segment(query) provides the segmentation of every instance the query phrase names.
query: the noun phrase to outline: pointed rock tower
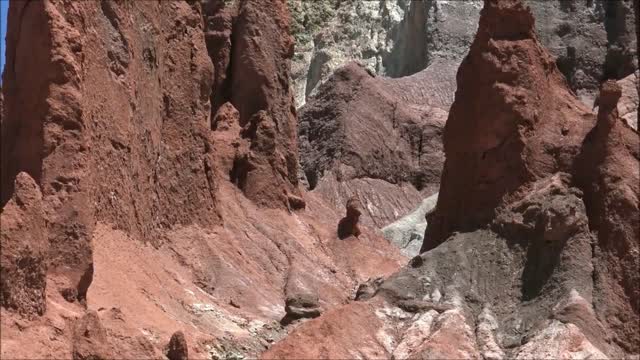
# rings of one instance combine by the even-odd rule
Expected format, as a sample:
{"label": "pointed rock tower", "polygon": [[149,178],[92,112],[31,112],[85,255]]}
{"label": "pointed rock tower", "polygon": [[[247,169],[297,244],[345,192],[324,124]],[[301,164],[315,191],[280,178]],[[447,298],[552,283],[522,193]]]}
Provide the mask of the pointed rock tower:
{"label": "pointed rock tower", "polygon": [[437,208],[430,218],[422,251],[430,250],[445,240],[454,231],[472,230],[488,223],[495,215],[495,210],[519,192],[526,191],[527,185],[538,179],[559,171],[567,171],[593,119],[588,109],[576,99],[556,65],[554,59],[540,44],[534,30],[534,19],[530,9],[519,0],[485,0],[476,37],[468,54],[458,70],[456,95],[444,131],[444,149],[446,157]]}

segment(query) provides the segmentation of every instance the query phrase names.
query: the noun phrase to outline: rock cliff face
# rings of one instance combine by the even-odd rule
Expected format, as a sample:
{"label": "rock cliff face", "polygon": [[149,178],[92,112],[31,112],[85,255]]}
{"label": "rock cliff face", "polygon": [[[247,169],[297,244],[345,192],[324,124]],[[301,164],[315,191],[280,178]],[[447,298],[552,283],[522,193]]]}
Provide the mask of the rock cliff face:
{"label": "rock cliff face", "polygon": [[584,190],[585,196],[584,200],[589,217],[591,229],[597,233],[598,241],[595,255],[595,281],[597,297],[594,301],[598,312],[607,320],[615,318],[629,319],[623,325],[612,321],[612,326],[618,335],[617,339],[630,351],[638,351],[639,334],[638,317],[640,310],[640,281],[637,271],[640,265],[638,254],[640,250],[640,225],[638,217],[630,214],[638,214],[640,190],[640,144],[638,133],[628,126],[620,117],[616,106],[622,94],[621,86],[611,79],[602,85],[599,98],[600,105],[596,125],[585,138],[579,158],[576,163],[575,182]]}
{"label": "rock cliff face", "polygon": [[261,205],[272,207],[288,207],[290,197],[299,198],[298,181],[298,163],[296,111],[289,85],[289,62],[293,55],[294,43],[289,30],[289,14],[285,2],[273,1],[264,9],[263,2],[241,1],[235,6],[225,5],[224,1],[212,0],[204,2],[207,49],[215,67],[215,72],[211,104],[212,129],[218,130],[218,111],[227,112],[221,106],[228,101],[237,111],[237,128],[219,129],[226,132],[234,132],[238,143],[226,151],[232,152],[232,166],[228,176],[247,196]]}
{"label": "rock cliff face", "polygon": [[332,202],[338,207],[354,195],[359,197],[368,216],[363,220],[378,227],[382,227],[410,211],[421,198],[437,191],[442,164],[441,137],[446,111],[426,103],[430,97],[429,81],[422,77],[412,77],[401,79],[378,78],[371,75],[361,66],[352,63],[338,70],[326,84],[322,85],[317,95],[302,109],[300,117],[300,133],[301,163],[311,190]]}
{"label": "rock cliff face", "polygon": [[[548,54],[540,46],[532,30],[533,18],[518,2],[487,2],[480,21],[479,30],[469,54],[462,63],[458,76],[458,91],[445,128],[444,143],[446,157],[438,203],[428,225],[422,250],[426,251],[442,243],[455,232],[466,232],[481,228],[494,219],[494,228],[507,239],[515,240],[522,236],[511,220],[503,224],[505,209],[520,207],[524,225],[538,212],[521,203],[541,180],[559,173],[572,173],[571,182],[583,192],[589,226],[598,239],[589,267],[594,267],[593,302],[598,319],[615,331],[613,341],[625,351],[637,351],[638,339],[635,334],[638,315],[637,304],[637,281],[628,269],[637,267],[638,257],[613,250],[623,248],[635,253],[638,246],[637,219],[630,214],[637,213],[638,134],[619,117],[617,106],[622,90],[614,80],[606,81],[600,90],[598,119],[594,129],[592,115],[575,100]],[[559,216],[559,210],[544,211],[541,225],[545,232],[542,237],[550,244],[576,238],[575,229],[568,226],[567,217],[545,219],[550,215]],[[522,280],[535,291],[524,298],[539,295],[548,279],[558,273],[539,268],[528,275],[525,267]],[[621,327],[609,312],[618,312],[618,318],[630,319]],[[615,192],[610,188],[611,176],[627,180],[617,183]],[[500,13],[514,19],[512,23],[497,23]],[[478,117],[479,108],[496,109],[496,114],[486,110]],[[606,207],[611,201],[621,205],[614,210]],[[610,240],[611,232],[616,232],[616,246]],[[608,155],[612,150],[616,153],[615,160]],[[568,251],[568,243],[562,247]]]}
{"label": "rock cliff face", "polygon": [[[404,161],[398,161],[391,156],[375,159],[375,168],[395,169],[399,166],[406,170],[394,171],[392,176],[371,172],[368,165],[354,165],[348,154],[354,147],[360,155],[365,147],[355,133],[369,134],[373,139],[383,126],[375,125],[373,130],[356,130],[375,117],[375,123],[390,126],[396,121],[381,108],[372,115],[370,110],[380,106],[379,96],[371,94],[358,82],[331,75],[345,73],[339,67],[355,58],[370,74],[383,74],[374,81],[380,84],[385,83],[385,97],[393,99],[396,109],[427,105],[449,112],[456,89],[456,74],[460,61],[468,51],[475,34],[481,1],[429,1],[333,2],[292,2],[293,27],[297,40],[293,76],[298,90],[306,85],[306,105],[300,109],[301,165],[313,190],[339,206],[357,192],[363,202],[367,203],[370,217],[377,227],[385,226],[418,208],[422,199],[436,191],[438,183],[430,180],[426,190],[402,174],[407,171],[424,176],[427,172],[439,176],[442,160],[423,159],[417,172]],[[619,78],[624,90],[619,106],[622,115],[632,127],[636,126],[637,98],[635,66],[632,3],[625,2],[615,5],[600,1],[588,2],[528,1],[537,22],[538,39],[549,51],[552,60],[568,81],[569,87],[589,108],[593,105],[600,81],[605,77]],[[383,143],[391,143],[392,152],[407,154],[408,150],[393,145],[404,141],[401,134],[385,130]],[[425,135],[430,144],[425,153],[438,154],[442,134],[431,132]],[[357,160],[362,164],[373,163],[365,158]],[[402,191],[395,186],[401,177]],[[404,238],[398,242],[407,243],[410,238]],[[365,189],[376,189],[373,195]],[[337,105],[336,96],[343,105]]]}
{"label": "rock cliff face", "polygon": [[[7,60],[0,101],[1,197],[0,358],[417,358],[625,358],[640,354],[638,265],[640,242],[638,217],[640,142],[633,125],[638,82],[628,61],[632,42],[628,2],[527,2],[523,0],[447,1],[369,1],[287,2],[283,0],[123,1],[52,1],[10,2]],[[304,83],[316,89],[298,115],[291,79],[301,70],[293,39],[313,53],[298,53],[317,60]],[[558,40],[593,41],[597,48],[574,46],[579,58],[568,68],[543,46]],[[599,88],[597,115],[576,96],[599,76],[614,77]],[[562,6],[563,19],[581,19],[545,41],[551,22],[541,11]],[[368,64],[339,64],[350,58],[370,59]],[[381,237],[382,229],[397,245]],[[422,253],[415,256],[424,233]]]}
{"label": "rock cliff face", "polygon": [[263,1],[242,0],[227,8],[225,2],[74,2],[53,0],[38,2],[10,2],[6,65],[3,81],[2,152],[2,306],[1,329],[3,358],[161,358],[172,334],[182,330],[188,349],[179,349],[196,358],[242,356],[254,357],[290,329],[279,323],[286,313],[287,299],[315,296],[319,310],[348,301],[358,283],[394,272],[404,259],[392,245],[364,226],[358,239],[339,240],[335,230],[345,207],[334,208],[315,195],[304,196],[298,188],[297,117],[289,84],[289,60],[293,55],[293,42],[289,32],[289,16],[285,1],[273,0],[266,9]]}
{"label": "rock cliff face", "polygon": [[[482,1],[413,0],[350,1],[326,1],[316,5],[302,0],[291,4],[298,40],[293,71],[297,105],[301,106],[320,84],[328,78],[333,70],[352,60],[360,61],[376,73],[393,77],[405,76],[418,72],[436,61],[458,62],[467,52],[475,34]],[[537,20],[539,38],[554,56],[561,71],[567,78],[573,91],[577,92],[584,102],[591,102],[597,93],[599,83],[605,78],[621,79],[637,70],[635,23],[633,0],[614,1],[595,0],[591,1],[542,1],[532,0],[527,2]]]}
{"label": "rock cliff face", "polygon": [[302,106],[321,84],[329,78],[333,71],[351,61],[358,61],[373,73],[394,77],[408,76],[418,72],[437,60],[448,60],[455,61],[464,54],[474,34],[481,0],[454,3],[455,14],[448,16],[441,8],[445,1],[384,0],[380,1],[331,1],[322,2],[292,1],[290,5],[293,15],[297,43],[292,75],[294,82],[297,106]]}
{"label": "rock cliff face", "polygon": [[638,263],[637,206],[638,133],[621,120],[616,109],[621,92],[615,81],[606,82],[600,93],[598,118],[576,97],[551,56],[537,38],[532,10],[519,0],[485,0],[476,37],[457,74],[458,88],[444,131],[445,161],[436,208],[429,214],[422,254],[394,275],[377,284],[372,298],[337,308],[304,325],[264,354],[264,358],[294,357],[495,358],[618,358],[638,353],[640,341],[635,334],[638,321],[635,273],[627,272]]}
{"label": "rock cliff face", "polygon": [[[549,53],[541,46],[534,31],[532,13],[520,6],[501,9],[496,4],[484,8],[476,38],[458,71],[458,89],[444,130],[444,149],[446,158],[437,208],[428,229],[423,251],[429,250],[442,242],[452,232],[473,229],[495,217],[497,207],[512,194],[534,180],[561,171],[567,173],[588,129],[583,125],[594,119],[589,110],[575,99]],[[504,24],[499,24],[501,12],[515,18]]]}
{"label": "rock cliff face", "polygon": [[2,222],[2,231],[0,242],[3,251],[0,259],[2,267],[1,271],[2,277],[0,281],[1,286],[0,301],[3,307],[12,309],[27,316],[43,315],[46,309],[46,302],[45,298],[48,242],[42,204],[42,195],[37,184],[28,174],[21,172],[16,177],[13,196],[3,209],[0,218]]}

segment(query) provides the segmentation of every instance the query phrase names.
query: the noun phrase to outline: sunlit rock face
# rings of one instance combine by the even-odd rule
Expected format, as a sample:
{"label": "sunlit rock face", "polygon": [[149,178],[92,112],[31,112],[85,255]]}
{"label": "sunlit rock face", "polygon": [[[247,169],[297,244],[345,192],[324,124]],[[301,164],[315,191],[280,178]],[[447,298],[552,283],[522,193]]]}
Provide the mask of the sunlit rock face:
{"label": "sunlit rock face", "polygon": [[[468,50],[476,31],[482,1],[418,0],[346,1],[333,0],[318,2],[297,0],[290,2],[294,21],[293,29],[297,42],[292,74],[297,106],[302,106],[320,83],[324,82],[335,69],[350,61],[358,61],[377,74],[394,77],[411,75],[438,61],[450,62],[456,65]],[[527,0],[536,19],[537,30],[540,40],[557,59],[558,66],[569,82],[571,87],[585,103],[593,101],[602,78],[622,79],[637,70],[635,22],[633,1],[567,1],[557,0],[547,1]],[[455,71],[448,76],[455,77]]]}

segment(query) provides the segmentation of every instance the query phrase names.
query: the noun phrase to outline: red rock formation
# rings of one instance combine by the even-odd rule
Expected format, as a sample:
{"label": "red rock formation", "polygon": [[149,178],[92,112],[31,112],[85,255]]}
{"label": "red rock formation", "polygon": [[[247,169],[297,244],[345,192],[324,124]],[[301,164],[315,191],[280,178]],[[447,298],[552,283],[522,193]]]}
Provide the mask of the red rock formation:
{"label": "red rock formation", "polygon": [[[470,231],[483,227],[505,209],[517,207],[519,200],[534,189],[537,180],[547,178],[557,172],[574,173],[570,180],[583,190],[590,228],[597,234],[599,240],[594,255],[595,280],[594,306],[600,320],[615,330],[615,343],[629,353],[637,351],[639,342],[637,337],[638,301],[638,224],[637,220],[638,202],[638,134],[618,118],[616,107],[621,88],[614,82],[605,83],[599,99],[600,109],[596,127],[587,135],[593,124],[592,118],[569,90],[548,54],[539,44],[533,31],[533,18],[521,2],[509,0],[500,1],[486,0],[477,36],[458,73],[458,91],[445,128],[444,140],[446,159],[436,211],[431,215],[422,250],[427,251],[439,245],[455,231]],[[540,264],[523,272],[524,297],[544,295],[543,285],[552,276],[568,279],[573,275],[552,275],[560,265],[556,262],[543,271]],[[563,241],[576,237],[575,230],[566,230],[566,219],[543,226],[556,234],[552,236]],[[538,245],[529,245],[533,263],[539,263],[545,255],[533,255],[544,250]],[[507,238],[514,240],[526,238],[523,233],[499,230]],[[566,256],[577,264],[581,262],[579,252],[572,250]],[[518,216],[526,221],[534,215],[526,213]],[[622,326],[617,319],[625,319]]]}
{"label": "red rock formation", "polygon": [[[180,223],[217,224],[219,219],[215,203],[215,189],[208,136],[209,97],[211,82],[211,63],[206,55],[200,17],[188,4],[173,3],[158,7],[149,3],[123,4],[105,1],[99,4],[58,2],[12,3],[9,26],[7,68],[5,79],[7,118],[3,123],[3,150],[2,175],[3,201],[11,193],[10,178],[19,170],[27,171],[42,185],[51,245],[49,260],[52,274],[62,275],[60,288],[70,288],[83,298],[90,283],[92,230],[97,218],[139,235],[141,239],[155,241],[159,230]],[[36,55],[22,46],[25,40],[44,44]],[[122,15],[131,11],[141,14],[136,24],[129,24]],[[96,30],[81,35],[88,28]],[[132,59],[138,54],[140,61]]]}
{"label": "red rock formation", "polygon": [[[298,187],[297,123],[293,97],[288,82],[290,62],[293,55],[293,39],[289,33],[289,13],[285,2],[281,0],[260,1],[248,0],[239,1],[236,8],[225,7],[223,1],[211,0],[204,3],[207,28],[206,36],[208,50],[215,67],[215,73],[212,97],[213,115],[217,114],[221,105],[228,101],[238,110],[241,130],[237,135],[239,145],[229,177],[250,199],[263,206],[279,208],[304,208]],[[211,128],[216,129],[215,117]]]}
{"label": "red rock formation", "polygon": [[[617,334],[615,341],[624,346],[627,351],[638,351],[640,344],[639,314],[640,310],[640,276],[637,270],[640,266],[640,220],[637,215],[639,211],[640,185],[640,139],[637,132],[631,128],[619,117],[617,103],[621,96],[621,88],[614,80],[603,83],[600,91],[597,124],[585,138],[580,155],[576,163],[575,181],[583,190],[591,229],[597,233],[598,241],[595,254],[596,311],[611,324]],[[625,319],[622,323],[613,319]]]}
{"label": "red rock formation", "polygon": [[588,111],[570,91],[564,78],[557,68],[553,59],[537,40],[534,29],[534,20],[529,10],[518,0],[487,0],[482,11],[477,35],[467,56],[461,64],[457,77],[458,90],[444,130],[444,149],[446,157],[437,207],[429,222],[422,251],[431,249],[441,243],[454,231],[474,229],[490,221],[495,215],[495,210],[518,191],[525,191],[526,185],[537,179],[559,171],[568,171],[587,130],[588,124],[593,121]]}
{"label": "red rock formation", "polygon": [[[5,117],[2,124],[1,202],[3,206],[13,193],[13,179],[19,171],[26,171],[41,186],[44,199],[43,206],[48,224],[48,235],[51,245],[48,258],[49,270],[62,276],[63,282],[57,286],[81,299],[85,297],[88,284],[82,277],[91,271],[91,234],[94,223],[93,214],[95,203],[91,200],[92,176],[90,171],[89,136],[86,126],[86,115],[83,105],[81,55],[83,44],[78,28],[81,16],[77,7],[70,5],[64,16],[58,12],[53,2],[12,2],[9,8],[7,38],[7,61],[4,73]],[[37,45],[38,51],[22,45],[26,40]]]}
{"label": "red rock formation", "polygon": [[[19,212],[12,201],[14,176],[24,170],[43,191],[42,208],[49,250],[31,249],[43,261],[36,264],[33,283],[20,280],[22,288],[2,283],[3,299],[0,320],[1,358],[114,358],[161,358],[164,344],[155,339],[167,339],[178,329],[189,338],[188,353],[197,358],[226,355],[232,349],[252,358],[287,331],[278,324],[286,312],[286,298],[305,292],[317,295],[319,306],[333,306],[350,298],[356,285],[370,277],[389,276],[404,260],[394,247],[376,234],[362,227],[361,241],[338,241],[334,227],[342,214],[315,196],[302,196],[297,189],[297,161],[295,112],[289,90],[287,60],[291,55],[291,38],[286,36],[288,17],[285,2],[275,1],[266,9],[262,1],[240,1],[234,33],[222,34],[221,55],[209,57],[200,2],[80,2],[53,0],[45,2],[11,2],[9,24],[8,65],[3,84],[5,115],[2,119],[2,220]],[[29,311],[43,316],[25,320],[13,311],[13,295],[29,289]],[[25,274],[4,263],[15,263],[22,255],[7,252],[2,264],[10,274],[6,279],[16,279]],[[9,246],[23,247],[7,232]],[[229,37],[233,38],[234,49],[225,49]],[[241,191],[227,179],[239,180]],[[302,209],[308,203],[307,210],[291,213],[288,209]],[[234,338],[227,336],[231,326]]]}
{"label": "red rock formation", "polygon": [[295,329],[289,336],[262,355],[266,358],[288,357],[501,358],[569,358],[573,357],[622,358],[638,352],[636,298],[638,255],[638,136],[613,113],[620,90],[604,90],[600,100],[602,108],[594,131],[595,118],[571,93],[553,60],[537,41],[531,12],[518,0],[486,0],[475,41],[458,72],[458,89],[444,133],[445,163],[437,209],[430,217],[423,250],[427,250],[399,272],[382,281],[370,300],[333,309]]}
{"label": "red rock formation", "polygon": [[0,237],[0,244],[2,251],[0,255],[1,272],[0,283],[0,304],[4,307],[15,310],[27,316],[36,315],[42,315],[46,309],[45,293],[46,287],[46,258],[48,247],[47,233],[42,203],[42,195],[38,186],[28,174],[21,172],[16,177],[13,196],[0,213],[0,222],[2,226],[2,231]]}
{"label": "red rock formation", "polygon": [[72,355],[74,360],[105,359],[114,358],[114,353],[107,337],[107,332],[102,324],[98,315],[95,311],[91,311],[78,320],[74,323],[73,339],[72,337],[73,345]]}
{"label": "red rock formation", "polygon": [[[221,105],[230,100],[231,96],[230,73],[231,54],[232,48],[231,35],[235,12],[235,8],[230,6],[226,8],[224,0],[208,0],[203,2],[203,19],[205,23],[205,39],[208,52],[214,66],[214,77],[211,96],[212,115],[215,115]],[[212,128],[215,128],[215,123],[212,123]]]}

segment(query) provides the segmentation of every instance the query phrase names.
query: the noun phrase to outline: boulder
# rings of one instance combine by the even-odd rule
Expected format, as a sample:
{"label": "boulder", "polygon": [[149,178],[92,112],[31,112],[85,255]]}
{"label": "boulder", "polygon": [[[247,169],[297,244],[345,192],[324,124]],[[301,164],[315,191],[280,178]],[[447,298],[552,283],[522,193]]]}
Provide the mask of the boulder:
{"label": "boulder", "polygon": [[166,354],[169,360],[188,360],[188,348],[184,333],[181,331],[176,331],[171,337],[169,343],[167,347]]}
{"label": "boulder", "polygon": [[285,301],[285,310],[286,314],[280,323],[286,326],[296,320],[308,318],[314,318],[320,316],[321,312],[318,296],[306,293],[297,293],[287,297]]}
{"label": "boulder", "polygon": [[346,216],[340,220],[338,224],[338,228],[337,232],[340,239],[344,239],[348,237],[353,236],[358,237],[361,233],[359,226],[359,220],[362,213],[362,205],[357,197],[353,197],[346,203]]}

